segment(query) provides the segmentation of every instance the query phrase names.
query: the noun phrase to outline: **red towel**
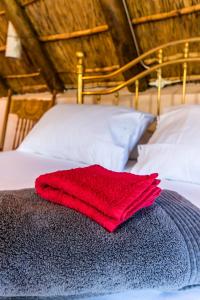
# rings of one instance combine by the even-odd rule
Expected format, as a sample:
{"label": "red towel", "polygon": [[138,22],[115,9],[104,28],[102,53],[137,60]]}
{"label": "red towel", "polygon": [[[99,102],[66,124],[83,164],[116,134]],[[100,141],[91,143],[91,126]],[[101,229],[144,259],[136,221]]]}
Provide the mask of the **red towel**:
{"label": "red towel", "polygon": [[123,172],[114,172],[97,165],[87,167],[72,169],[71,170],[59,171],[39,176],[36,180],[35,185],[37,194],[46,200],[69,207],[89,217],[111,232],[115,230],[118,226],[132,216],[136,212],[142,208],[152,205],[155,200],[159,195],[161,190],[156,186],[161,182],[155,178],[159,175],[155,174],[141,176]]}

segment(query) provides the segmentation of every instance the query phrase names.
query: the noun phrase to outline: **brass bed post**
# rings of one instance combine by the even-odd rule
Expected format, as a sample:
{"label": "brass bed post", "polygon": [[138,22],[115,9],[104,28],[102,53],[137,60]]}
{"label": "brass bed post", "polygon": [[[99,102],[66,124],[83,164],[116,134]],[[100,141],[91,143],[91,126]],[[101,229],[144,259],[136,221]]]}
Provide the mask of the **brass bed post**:
{"label": "brass bed post", "polygon": [[78,83],[77,90],[77,104],[83,104],[84,100],[83,102],[83,63],[84,53],[82,52],[76,52],[76,56],[78,61],[77,62],[77,74],[78,78],[77,79]]}
{"label": "brass bed post", "polygon": [[[157,115],[160,115],[161,101],[161,91],[162,75],[162,68],[159,68],[157,71],[158,88],[157,101]],[[163,60],[163,51],[161,48],[158,52],[158,63],[161,64],[162,64]]]}
{"label": "brass bed post", "polygon": [[0,148],[1,152],[3,150],[6,136],[6,132],[8,120],[9,113],[11,104],[12,96],[12,91],[10,88],[8,91],[8,95],[6,109],[4,117],[3,127],[1,141]]}
{"label": "brass bed post", "polygon": [[[184,62],[183,65],[183,87],[182,94],[183,92],[182,97],[182,104],[185,104],[186,98],[186,90],[187,74],[187,69],[188,67],[186,62]],[[185,43],[184,52],[184,58],[187,59],[189,54],[189,43],[187,43],[189,42]]]}
{"label": "brass bed post", "polygon": [[[103,95],[108,95],[116,93],[131,84],[135,84],[135,92],[131,101],[131,106],[138,109],[139,105],[139,83],[141,79],[157,72],[157,80],[153,85],[157,86],[157,98],[156,102],[157,106],[157,115],[160,114],[162,105],[161,100],[161,88],[170,83],[177,82],[176,77],[168,78],[167,77],[165,81],[163,75],[164,77],[163,69],[166,67],[178,65],[182,65],[184,70],[182,79],[183,83],[183,98],[182,102],[185,102],[186,85],[188,68],[190,63],[200,63],[200,56],[194,55],[189,56],[189,47],[190,43],[200,43],[200,37],[194,37],[192,38],[185,39],[169,42],[157,47],[150,50],[121,67],[116,70],[111,71],[107,74],[95,75],[85,75],[83,71],[83,53],[79,52],[77,56],[78,60],[77,68],[78,78],[78,103],[83,103],[83,98],[85,95],[90,96],[95,96],[94,99],[96,104],[100,102],[100,97]],[[122,82],[118,82],[115,80],[116,84],[115,84],[110,88],[108,87],[96,90],[92,89],[87,89],[85,92],[83,84],[86,81],[94,82],[98,86],[98,82],[102,82],[104,79],[104,83],[109,79],[113,78],[132,68],[136,65],[142,60],[150,58],[152,61],[152,56],[154,53],[158,57],[153,59],[153,63],[148,69],[141,72],[127,80]],[[184,57],[178,53],[169,57],[163,56],[165,49],[169,48],[178,45],[185,45],[184,50]],[[114,104],[117,104],[118,100],[118,96],[113,101]],[[95,72],[99,73],[99,68],[97,68]],[[155,81],[154,76],[150,80]],[[102,84],[99,86],[103,86]]]}
{"label": "brass bed post", "polygon": [[139,80],[136,80],[135,83],[135,97],[134,106],[136,110],[138,110],[139,104]]}

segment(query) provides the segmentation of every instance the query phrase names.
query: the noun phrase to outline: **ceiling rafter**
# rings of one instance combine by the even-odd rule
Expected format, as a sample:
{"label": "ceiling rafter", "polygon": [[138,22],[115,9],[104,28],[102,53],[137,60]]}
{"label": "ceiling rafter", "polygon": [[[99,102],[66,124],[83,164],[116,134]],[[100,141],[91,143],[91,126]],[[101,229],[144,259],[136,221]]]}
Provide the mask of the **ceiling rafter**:
{"label": "ceiling rafter", "polygon": [[[102,7],[106,21],[109,27],[111,36],[113,41],[120,65],[121,67],[127,63],[138,56],[129,24],[127,19],[126,12],[123,5],[122,1],[116,0],[99,0]],[[129,79],[144,69],[140,64],[137,68],[133,68],[123,73],[125,80]],[[128,87],[130,91],[133,91],[133,86]]]}
{"label": "ceiling rafter", "polygon": [[42,42],[47,42],[63,40],[67,40],[81,37],[93,35],[100,33],[101,33],[105,32],[109,30],[108,26],[105,24],[106,25],[101,25],[93,28],[83,29],[85,30],[75,31],[73,32],[56,34],[52,35],[40,36],[39,39]]}
{"label": "ceiling rafter", "polygon": [[34,64],[36,68],[40,70],[41,75],[45,81],[48,87],[51,91],[55,90],[62,91],[64,90],[64,85],[56,71],[52,62],[48,56],[46,49],[44,49],[38,39],[37,35],[28,18],[24,10],[20,5],[18,0],[3,0],[4,5],[7,17],[13,24],[21,40],[23,47],[32,59]]}
{"label": "ceiling rafter", "polygon": [[[40,0],[31,0],[29,1],[28,1],[24,3],[21,4],[22,7],[25,7],[30,5]],[[5,10],[1,10],[0,12],[0,16],[4,16],[6,13],[6,11]]]}
{"label": "ceiling rafter", "polygon": [[167,19],[189,14],[193,13],[198,12],[200,11],[200,4],[199,4],[187,7],[185,7],[180,9],[172,10],[168,12],[159,13],[151,15],[134,18],[133,17],[132,22],[134,25],[143,24],[149,22],[153,22]]}

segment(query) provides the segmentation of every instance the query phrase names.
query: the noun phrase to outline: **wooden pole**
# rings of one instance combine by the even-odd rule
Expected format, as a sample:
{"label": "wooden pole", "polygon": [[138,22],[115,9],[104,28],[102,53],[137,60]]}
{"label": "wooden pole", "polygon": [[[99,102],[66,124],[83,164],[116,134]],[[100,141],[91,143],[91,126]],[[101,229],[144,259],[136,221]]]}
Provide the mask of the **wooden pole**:
{"label": "wooden pole", "polygon": [[155,14],[147,16],[143,16],[138,18],[134,18],[132,19],[132,23],[136,25],[143,24],[149,22],[151,22],[163,20],[170,18],[177,17],[183,15],[189,14],[200,11],[200,4],[199,4],[188,7],[185,7],[181,9],[174,10],[167,12]]}
{"label": "wooden pole", "polygon": [[6,132],[8,121],[8,120],[10,109],[12,98],[12,91],[10,88],[8,91],[8,97],[6,106],[6,110],[5,112],[3,126],[1,140],[0,145],[0,149],[2,152],[4,145],[6,136]]}
{"label": "wooden pole", "polygon": [[[119,62],[120,66],[124,65],[138,56],[136,48],[134,43],[132,34],[125,10],[122,1],[116,0],[100,0],[101,5],[105,16],[106,21],[109,27],[111,36],[115,47]],[[123,73],[125,80],[129,79],[138,73],[145,69],[139,64],[137,66]],[[134,86],[130,86],[129,88],[130,92],[135,90]],[[142,81],[141,84],[142,86]]]}
{"label": "wooden pole", "polygon": [[56,72],[52,62],[49,58],[47,53],[38,40],[37,35],[28,18],[24,10],[20,5],[18,0],[3,0],[5,8],[5,10],[9,20],[12,22],[21,40],[22,44],[24,48],[32,59],[34,64],[35,64],[36,68],[41,70],[41,75],[44,79],[47,85],[51,91],[56,90],[60,91],[64,90],[64,85]]}
{"label": "wooden pole", "polygon": [[4,76],[5,79],[19,79],[28,78],[32,78],[39,77],[40,76],[40,72],[34,72],[36,73],[18,74],[13,74]]}
{"label": "wooden pole", "polygon": [[69,33],[64,33],[52,35],[40,36],[39,39],[42,42],[50,42],[62,40],[67,40],[82,37],[96,34],[108,31],[108,29],[109,29],[107,25],[103,25],[83,30],[73,32]]}

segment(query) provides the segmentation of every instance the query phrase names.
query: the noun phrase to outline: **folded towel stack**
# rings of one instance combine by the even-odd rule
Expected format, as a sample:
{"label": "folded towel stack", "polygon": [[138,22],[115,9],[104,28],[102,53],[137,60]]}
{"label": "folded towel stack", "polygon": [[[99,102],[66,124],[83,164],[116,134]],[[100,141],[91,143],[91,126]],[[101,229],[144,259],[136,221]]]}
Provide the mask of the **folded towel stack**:
{"label": "folded towel stack", "polygon": [[114,231],[120,224],[124,222],[140,209],[152,205],[160,193],[161,189],[157,186],[160,182],[157,178],[158,174],[144,175],[145,176],[131,174],[124,172],[120,173],[111,171],[97,165],[87,167],[55,172],[39,176],[35,183],[36,193],[46,200],[62,205],[75,210],[89,217],[98,223],[110,232]]}

